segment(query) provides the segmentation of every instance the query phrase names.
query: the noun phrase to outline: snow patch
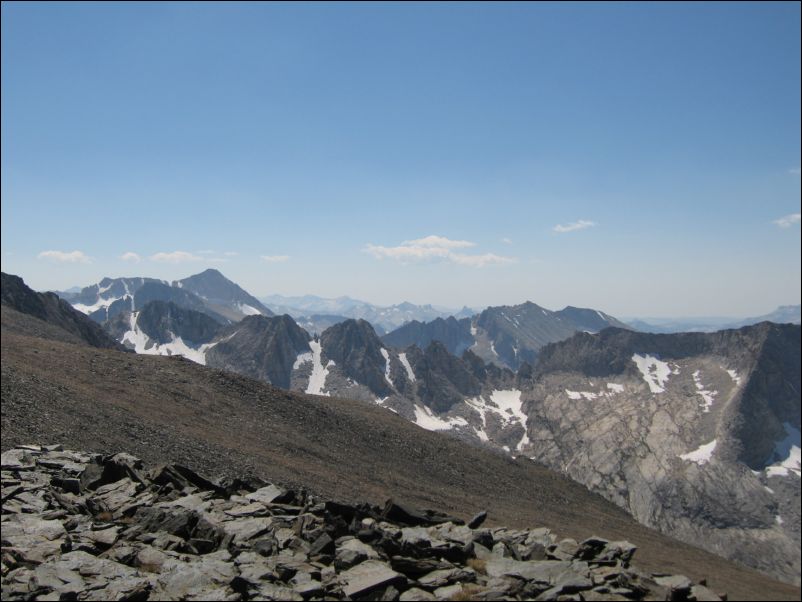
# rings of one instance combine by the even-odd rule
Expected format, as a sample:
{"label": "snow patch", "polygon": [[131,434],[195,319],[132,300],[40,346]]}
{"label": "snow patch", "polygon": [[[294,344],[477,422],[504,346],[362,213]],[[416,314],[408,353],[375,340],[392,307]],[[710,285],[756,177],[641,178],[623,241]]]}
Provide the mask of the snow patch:
{"label": "snow patch", "polygon": [[566,389],[565,391],[569,398],[569,399],[576,400],[585,399],[590,401],[600,397],[600,394],[592,392],[577,392]]}
{"label": "snow patch", "polygon": [[[133,312],[135,311],[135,306],[134,297],[131,293],[127,281],[123,280],[122,282],[125,290],[125,294],[122,298],[130,298],[131,306],[130,311]],[[141,283],[144,284],[144,281]]]}
{"label": "snow patch", "polygon": [[416,404],[414,408],[415,414],[415,423],[419,426],[429,431],[448,430],[452,429],[456,426],[467,426],[468,424],[466,420],[460,417],[452,418],[440,418],[433,413],[430,408]]}
{"label": "snow patch", "polygon": [[480,414],[482,421],[482,428],[473,427],[478,437],[483,441],[490,440],[485,431],[487,424],[487,416],[489,412],[495,414],[508,424],[518,422],[524,429],[524,434],[515,449],[521,450],[523,446],[531,443],[526,430],[526,415],[522,412],[521,391],[514,389],[512,390],[494,390],[489,398],[496,406],[491,405],[481,396],[466,399],[465,403]]}
{"label": "snow patch", "polygon": [[477,327],[472,323],[471,322],[470,330],[470,334],[474,337],[477,333]]}
{"label": "snow patch", "polygon": [[800,430],[787,423],[783,423],[786,433],[786,437],[775,444],[775,448],[771,456],[767,462],[773,462],[765,468],[767,476],[788,476],[789,471],[793,473],[798,477],[802,476],[802,462],[800,436]]}
{"label": "snow patch", "polygon": [[329,368],[335,365],[333,361],[330,360],[325,367],[322,365],[321,358],[322,351],[320,341],[310,341],[309,345],[312,350],[312,359],[313,365],[312,372],[309,379],[309,383],[305,392],[309,394],[328,396],[331,395],[327,392],[323,392],[323,388],[329,372]]}
{"label": "snow patch", "polygon": [[293,365],[293,370],[297,370],[305,363],[313,361],[313,352],[303,352],[299,353]]}
{"label": "snow patch", "polygon": [[98,310],[107,308],[119,299],[118,296],[106,299],[100,298],[92,305],[87,305],[78,303],[73,305],[73,308],[83,313],[88,315]]}
{"label": "snow patch", "polygon": [[731,369],[726,369],[727,372],[733,381],[736,385],[740,385],[741,383],[741,378],[736,371]]}
{"label": "snow patch", "polygon": [[701,374],[700,370],[696,370],[692,375],[698,393],[703,399],[702,408],[705,413],[709,412],[714,402],[714,397],[719,393],[716,391],[711,391],[705,390],[701,380]]}
{"label": "snow patch", "polygon": [[777,525],[781,525],[785,522],[784,521],[780,515],[776,515],[775,517],[775,521]]}
{"label": "snow patch", "polygon": [[633,354],[632,361],[636,364],[644,379],[653,393],[660,393],[665,391],[664,387],[672,371],[668,364],[651,355],[645,355]]}
{"label": "snow patch", "polygon": [[681,459],[695,463],[701,466],[711,461],[712,456],[717,444],[717,440],[713,439],[710,443],[704,444],[692,451],[679,456]]}
{"label": "snow patch", "polygon": [[385,360],[385,379],[390,386],[394,388],[394,384],[391,379],[390,376],[391,369],[390,358],[389,352],[384,348],[381,348],[380,351]]}
{"label": "snow patch", "polygon": [[490,397],[491,401],[495,403],[502,412],[502,417],[505,413],[508,419],[517,420],[524,429],[524,435],[515,448],[520,451],[523,445],[528,444],[529,440],[526,429],[527,423],[527,416],[522,412],[521,391],[516,389],[509,390],[494,390]]}
{"label": "snow patch", "polygon": [[620,393],[624,392],[625,389],[624,385],[619,384],[615,383],[607,383],[607,388],[611,390],[614,393]]}
{"label": "snow patch", "polygon": [[399,353],[399,359],[406,371],[407,376],[410,382],[415,382],[416,378],[413,371],[411,366],[406,356],[406,353]]}
{"label": "snow patch", "polygon": [[129,326],[130,330],[124,333],[121,340],[122,344],[129,343],[134,347],[134,351],[139,354],[172,356],[173,355],[180,355],[198,364],[205,365],[205,356],[207,351],[218,343],[207,343],[196,348],[189,345],[180,338],[171,333],[172,339],[169,343],[160,344],[152,340],[137,326],[138,311],[129,316]]}
{"label": "snow patch", "polygon": [[239,302],[237,306],[240,312],[247,316],[254,315],[262,315],[262,312],[255,308],[247,304]]}

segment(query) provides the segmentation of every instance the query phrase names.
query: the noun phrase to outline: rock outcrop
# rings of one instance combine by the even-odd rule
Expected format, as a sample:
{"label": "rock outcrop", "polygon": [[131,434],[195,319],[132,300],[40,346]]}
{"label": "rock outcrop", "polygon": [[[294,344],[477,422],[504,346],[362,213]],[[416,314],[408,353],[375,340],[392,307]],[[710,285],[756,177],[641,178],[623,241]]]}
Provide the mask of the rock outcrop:
{"label": "rock outcrop", "polygon": [[94,347],[110,349],[124,350],[124,347],[108,334],[101,326],[74,309],[71,305],[53,293],[39,293],[29,288],[22,279],[17,276],[2,273],[0,285],[0,299],[4,307],[8,307],[22,314],[26,314],[61,329],[65,331],[84,343]]}
{"label": "rock outcrop", "polygon": [[754,326],[712,333],[650,334],[610,328],[595,335],[580,333],[568,340],[544,347],[530,378],[520,378],[529,441],[522,449],[527,456],[567,475],[629,511],[639,522],[792,583],[800,584],[800,326],[764,323]]}
{"label": "rock outcrop", "polygon": [[344,504],[248,478],[215,483],[179,465],[162,465],[149,469],[138,459],[125,453],[106,456],[65,450],[60,446],[27,445],[2,453],[2,596],[4,600],[56,599],[105,600],[324,600],[545,600],[568,599],[603,600],[637,599],[718,600],[723,597],[681,575],[648,574],[630,565],[636,547],[628,542],[589,537],[582,541],[559,539],[547,529],[482,528],[483,512],[465,525],[461,520],[438,512],[409,509],[388,500],[384,507]]}

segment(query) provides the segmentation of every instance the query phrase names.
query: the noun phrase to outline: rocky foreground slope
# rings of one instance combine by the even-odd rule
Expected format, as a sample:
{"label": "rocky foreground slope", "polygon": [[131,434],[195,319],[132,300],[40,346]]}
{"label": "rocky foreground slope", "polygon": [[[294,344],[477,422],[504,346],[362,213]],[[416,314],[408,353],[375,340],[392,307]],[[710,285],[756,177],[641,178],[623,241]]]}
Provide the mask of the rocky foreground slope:
{"label": "rocky foreground slope", "polygon": [[404,600],[641,600],[721,600],[719,594],[680,575],[652,574],[629,565],[637,547],[626,541],[611,541],[598,537],[559,540],[549,529],[481,528],[487,513],[479,513],[468,523],[435,511],[416,511],[388,500],[383,507],[323,500],[302,490],[289,490],[251,478],[213,482],[180,465],[160,465],[147,470],[142,461],[124,452],[109,456],[64,450],[61,446],[24,445],[2,453],[2,599],[7,600],[51,599],[110,600]]}

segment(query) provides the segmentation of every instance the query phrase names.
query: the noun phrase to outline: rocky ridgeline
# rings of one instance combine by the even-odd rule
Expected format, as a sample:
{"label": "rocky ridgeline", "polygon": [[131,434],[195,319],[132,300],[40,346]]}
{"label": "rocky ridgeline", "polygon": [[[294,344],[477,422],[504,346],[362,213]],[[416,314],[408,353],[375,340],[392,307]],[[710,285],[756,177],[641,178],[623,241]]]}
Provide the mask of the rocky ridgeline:
{"label": "rocky ridgeline", "polygon": [[303,491],[292,491],[252,478],[214,483],[179,465],[163,465],[147,471],[140,460],[124,453],[108,456],[64,450],[61,446],[21,446],[2,454],[2,600],[350,600],[720,600],[703,584],[693,584],[684,576],[647,574],[629,565],[636,548],[628,542],[591,537],[579,543],[570,539],[559,540],[547,529],[480,528],[487,513],[478,514],[468,523],[435,511],[416,511],[388,500],[384,508],[325,501]]}

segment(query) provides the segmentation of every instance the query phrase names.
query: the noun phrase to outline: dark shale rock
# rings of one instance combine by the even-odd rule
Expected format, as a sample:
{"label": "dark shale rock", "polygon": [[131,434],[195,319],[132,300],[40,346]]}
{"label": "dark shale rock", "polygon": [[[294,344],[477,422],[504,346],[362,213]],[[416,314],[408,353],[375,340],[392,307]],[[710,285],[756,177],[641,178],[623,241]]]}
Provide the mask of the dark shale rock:
{"label": "dark shale rock", "polygon": [[317,500],[308,494],[253,480],[234,480],[221,487],[180,465],[161,466],[149,473],[138,459],[123,453],[105,457],[62,450],[61,446],[26,446],[2,454],[2,600],[149,600],[311,600],[334,599],[405,601],[461,599],[484,600],[545,600],[720,599],[714,592],[679,575],[648,575],[628,566],[636,547],[627,542],[612,542],[596,537],[577,542],[557,539],[548,529],[478,529],[487,512],[482,512],[465,525],[460,519],[432,511],[420,511],[390,501],[382,508]]}
{"label": "dark shale rock", "polygon": [[471,518],[467,525],[471,529],[477,529],[483,524],[486,519],[488,514],[486,510],[477,514]]}
{"label": "dark shale rock", "polygon": [[428,526],[441,524],[446,522],[450,522],[460,525],[465,524],[462,520],[437,511],[429,510],[419,511],[399,504],[388,498],[381,516],[383,520],[411,526]]}

